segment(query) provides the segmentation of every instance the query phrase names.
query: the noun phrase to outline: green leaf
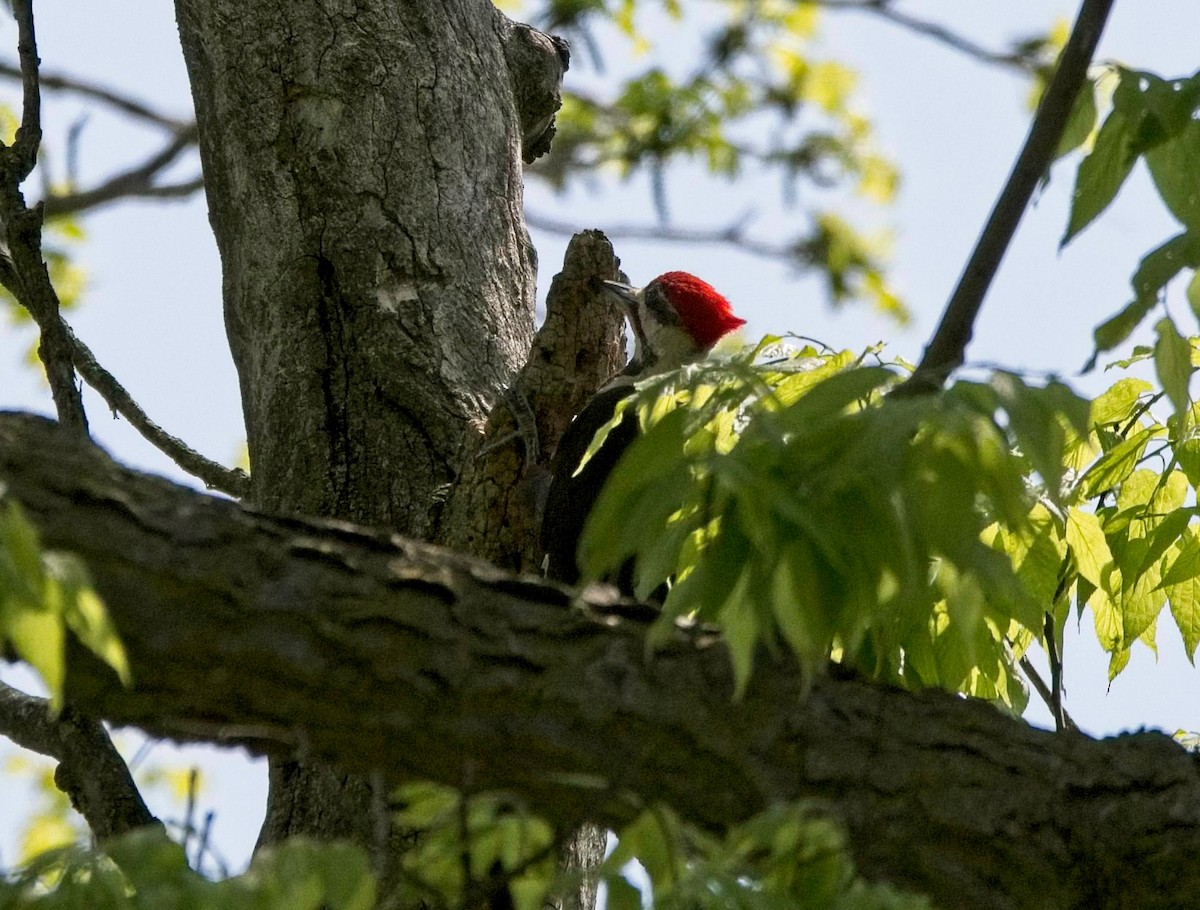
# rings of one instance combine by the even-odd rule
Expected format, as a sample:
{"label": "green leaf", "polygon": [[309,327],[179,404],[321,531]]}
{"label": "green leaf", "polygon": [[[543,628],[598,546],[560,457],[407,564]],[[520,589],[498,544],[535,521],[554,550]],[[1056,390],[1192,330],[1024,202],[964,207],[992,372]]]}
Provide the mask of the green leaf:
{"label": "green leaf", "polygon": [[1013,374],[1001,371],[994,375],[991,384],[1007,414],[1019,446],[1043,479],[1048,493],[1056,502],[1060,498],[1063,473],[1063,462],[1067,436],[1062,417],[1081,434],[1089,430],[1089,403],[1060,383],[1052,381],[1042,388],[1030,387]]}
{"label": "green leaf", "polygon": [[1131,654],[1129,647],[1123,649],[1111,652],[1108,673],[1108,682],[1110,683],[1125,669],[1129,662]]}
{"label": "green leaf", "polygon": [[1129,422],[1140,403],[1142,394],[1154,390],[1152,384],[1144,380],[1131,377],[1120,379],[1091,403],[1091,420],[1095,426],[1115,425],[1122,426]]}
{"label": "green leaf", "polygon": [[1061,158],[1083,145],[1091,135],[1096,126],[1098,115],[1095,95],[1096,89],[1095,80],[1088,78],[1082,85],[1073,105],[1072,110],[1055,153],[1054,160]]}
{"label": "green leaf", "polygon": [[1186,580],[1167,586],[1165,590],[1170,606],[1172,616],[1180,631],[1189,661],[1194,664],[1195,653],[1200,641],[1200,567]]}
{"label": "green leaf", "polygon": [[26,517],[23,510],[17,502],[9,502],[5,509],[0,510],[0,557],[9,571],[0,576],[0,595],[40,602],[45,578],[41,547],[36,531]]}
{"label": "green leaf", "polygon": [[623,876],[616,874],[603,878],[607,888],[607,898],[606,907],[612,910],[643,910],[643,902],[641,892],[627,881]]}
{"label": "green leaf", "polygon": [[1189,529],[1180,535],[1180,542],[1178,550],[1166,571],[1161,582],[1162,587],[1177,586],[1200,578],[1200,539],[1194,530]]}
{"label": "green leaf", "polygon": [[1103,587],[1106,568],[1112,564],[1113,558],[1106,538],[1097,516],[1093,513],[1084,511],[1077,507],[1071,507],[1068,512],[1066,527],[1066,539],[1075,559],[1079,574],[1098,588]]}
{"label": "green leaf", "polygon": [[1098,133],[1092,151],[1083,160],[1078,168],[1067,230],[1060,242],[1060,249],[1065,246],[1097,217],[1113,200],[1132,168],[1135,158],[1132,148],[1134,122],[1122,110],[1114,109],[1105,120]]}
{"label": "green leaf", "polygon": [[[1162,574],[1156,564],[1151,564],[1140,575],[1134,574],[1133,578],[1123,580],[1123,590],[1120,597],[1122,635],[1125,642],[1130,643],[1151,628],[1167,599],[1166,593],[1157,589]],[[1131,561],[1137,561],[1137,550],[1145,550],[1143,546],[1131,548]],[[1144,545],[1145,540],[1136,541]]]}
{"label": "green leaf", "polygon": [[1067,544],[1060,536],[1057,522],[1046,507],[1039,503],[1031,512],[1028,529],[1024,534],[1012,533],[999,536],[997,542],[1001,544],[999,548],[1009,556],[1022,583],[1036,602],[1043,605],[1051,603],[1059,584],[1059,577],[1063,560],[1066,556]]}
{"label": "green leaf", "polygon": [[1174,406],[1177,418],[1183,422],[1188,418],[1190,404],[1189,385],[1192,370],[1190,343],[1178,333],[1172,320],[1164,318],[1156,324],[1155,364],[1156,374],[1163,389]]}
{"label": "green leaf", "polygon": [[1192,509],[1172,509],[1161,521],[1151,534],[1147,550],[1136,572],[1140,575],[1164,556],[1171,547],[1183,541],[1183,536],[1196,510]]}
{"label": "green leaf", "polygon": [[746,576],[740,572],[731,572],[739,582],[721,609],[718,617],[725,642],[728,648],[734,673],[734,700],[741,700],[752,673],[755,652],[764,635],[757,613],[747,591]]}
{"label": "green leaf", "polygon": [[1195,234],[1184,232],[1171,238],[1142,258],[1131,280],[1135,299],[1116,315],[1097,327],[1094,332],[1095,351],[1084,371],[1091,370],[1099,353],[1110,350],[1125,341],[1155,305],[1163,288],[1185,267],[1196,268],[1200,263],[1200,241]]}
{"label": "green leaf", "polygon": [[1100,588],[1096,588],[1088,599],[1086,604],[1092,613],[1096,635],[1101,646],[1105,650],[1111,652],[1120,647],[1123,640],[1123,628],[1121,622],[1121,613],[1107,592]]}
{"label": "green leaf", "polygon": [[17,654],[37,671],[49,691],[52,710],[57,711],[62,705],[65,674],[65,634],[61,613],[39,605],[15,605],[10,601],[6,606],[3,627]]}
{"label": "green leaf", "polygon": [[1171,139],[1146,153],[1145,158],[1156,187],[1164,203],[1176,218],[1190,230],[1200,229],[1200,190],[1197,186],[1196,175],[1200,173],[1200,123],[1191,120],[1185,128]]}
{"label": "green leaf", "polygon": [[1150,439],[1157,435],[1153,426],[1134,433],[1101,456],[1084,475],[1080,482],[1089,497],[1097,496],[1116,487],[1132,474],[1141,458]]}
{"label": "green leaf", "polygon": [[858,401],[865,399],[882,386],[895,380],[895,374],[883,367],[862,367],[838,373],[819,383],[794,403],[781,412],[780,419],[787,429],[804,429],[806,425],[818,423],[840,413]]}
{"label": "green leaf", "polygon": [[[580,549],[581,563],[586,573],[596,577],[615,570],[645,542],[654,541],[695,486],[683,460],[686,424],[688,419],[687,409],[677,408],[652,427],[638,436],[610,475],[587,521]],[[655,496],[645,495],[652,490]]]}
{"label": "green leaf", "polygon": [[81,560],[71,554],[51,552],[44,557],[49,575],[58,581],[63,590],[63,616],[67,626],[80,642],[87,647],[116,672],[123,685],[131,686],[132,680],[123,645],[110,619],[102,601],[92,588],[89,576]]}
{"label": "green leaf", "polygon": [[1181,469],[1183,470],[1194,489],[1200,484],[1200,438],[1192,437],[1177,444],[1174,448],[1174,453]]}

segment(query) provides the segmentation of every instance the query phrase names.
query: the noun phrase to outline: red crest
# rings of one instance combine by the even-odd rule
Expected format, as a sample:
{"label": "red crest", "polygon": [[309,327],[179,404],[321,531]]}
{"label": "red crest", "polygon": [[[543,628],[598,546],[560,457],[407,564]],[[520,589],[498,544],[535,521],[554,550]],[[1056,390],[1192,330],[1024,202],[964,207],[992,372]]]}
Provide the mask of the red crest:
{"label": "red crest", "polygon": [[704,349],[710,348],[723,336],[745,324],[745,320],[734,315],[729,301],[708,283],[687,272],[671,271],[658,276],[652,283],[660,287],[680,317],[684,325],[700,347]]}

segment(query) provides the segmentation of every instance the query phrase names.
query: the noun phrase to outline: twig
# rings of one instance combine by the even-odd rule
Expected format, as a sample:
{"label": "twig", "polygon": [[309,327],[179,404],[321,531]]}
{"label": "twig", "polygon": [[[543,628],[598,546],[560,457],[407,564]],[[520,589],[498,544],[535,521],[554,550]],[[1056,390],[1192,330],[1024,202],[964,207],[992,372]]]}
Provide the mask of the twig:
{"label": "twig", "polygon": [[1061,698],[1056,698],[1054,691],[1043,679],[1028,657],[1022,656],[1018,662],[1020,667],[1055,718],[1057,732],[1065,730],[1076,730],[1079,728],[1062,705]]}
{"label": "twig", "polygon": [[206,486],[236,498],[243,498],[248,494],[250,478],[246,472],[236,468],[228,468],[203,456],[163,429],[149,418],[124,387],[98,362],[93,353],[74,333],[69,326],[63,323],[66,334],[72,346],[73,360],[84,380],[99,393],[113,411],[124,417],[148,441],[166,455],[183,470],[204,482]]}
{"label": "twig", "polygon": [[817,5],[830,9],[862,12],[875,15],[915,33],[933,40],[981,62],[1017,70],[1029,75],[1035,67],[1027,55],[1015,52],[1004,53],[993,51],[957,33],[938,23],[928,21],[895,9],[892,0],[813,0]]}
{"label": "twig", "polygon": [[0,732],[21,747],[55,759],[59,762],[54,782],[70,799],[72,804],[84,817],[96,838],[101,841],[137,828],[158,823],[145,804],[124,762],[101,724],[66,707],[56,718],[51,715],[48,700],[22,693],[0,682]]}
{"label": "twig", "polygon": [[[98,100],[126,114],[173,131],[178,131],[188,126],[187,121],[171,117],[154,110],[147,105],[115,90],[94,84],[75,77],[63,74],[40,72],[41,88],[48,90],[70,92]],[[7,61],[0,61],[0,77],[22,79],[21,67]]]}
{"label": "twig", "polygon": [[[747,253],[764,258],[797,261],[802,242],[791,244],[772,244],[747,237],[744,229],[745,217],[725,228],[685,228],[655,224],[651,225],[627,224],[606,225],[603,229],[606,236],[611,238],[634,239],[672,243],[697,244],[719,244],[728,245]],[[526,224],[535,229],[567,236],[574,235],[579,227],[539,214],[526,211]]]}
{"label": "twig", "polygon": [[185,152],[195,146],[198,134],[194,123],[177,131],[168,144],[140,165],[114,176],[95,188],[67,195],[47,197],[43,203],[46,217],[54,217],[90,209],[121,198],[155,196],[164,197],[189,195],[203,187],[203,180],[200,176],[184,183],[159,187],[154,186],[153,180]]}
{"label": "twig", "polygon": [[1051,162],[1112,7],[1115,0],[1084,0],[1059,64],[1043,98],[1021,152],[955,288],[940,323],[913,375],[890,394],[903,397],[940,390],[949,375],[964,362],[965,349],[971,340],[975,319],[1034,190]]}
{"label": "twig", "polygon": [[37,46],[31,0],[14,0],[12,7],[18,26],[18,50],[22,75],[23,96],[22,121],[12,146],[0,145],[0,213],[12,262],[14,296],[30,313],[40,328],[39,356],[43,363],[60,424],[78,435],[87,435],[87,420],[72,363],[71,348],[59,318],[59,299],[50,281],[41,250],[42,215],[40,208],[28,209],[19,186],[35,167],[41,136]]}
{"label": "twig", "polygon": [[[208,488],[217,490],[235,498],[245,498],[249,491],[249,475],[240,469],[226,467],[205,457],[163,429],[149,417],[117,379],[100,364],[88,346],[76,336],[70,327],[56,311],[54,318],[69,347],[71,360],[81,376],[105,401],[114,413],[121,415],[148,441],[173,461],[181,469],[204,482]],[[20,281],[11,260],[0,252],[0,284],[20,300]]]}

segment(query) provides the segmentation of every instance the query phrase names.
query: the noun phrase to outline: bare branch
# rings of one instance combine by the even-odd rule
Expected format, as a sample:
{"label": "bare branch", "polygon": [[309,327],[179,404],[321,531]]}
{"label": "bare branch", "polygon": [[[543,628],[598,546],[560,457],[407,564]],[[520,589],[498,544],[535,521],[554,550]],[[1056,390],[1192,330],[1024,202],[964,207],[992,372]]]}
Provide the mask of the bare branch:
{"label": "bare branch", "polygon": [[[72,362],[86,382],[96,390],[114,412],[126,418],[141,435],[182,469],[205,483],[208,488],[217,490],[235,498],[244,498],[249,492],[249,476],[243,470],[227,468],[203,456],[163,429],[149,418],[123,386],[100,364],[91,350],[76,335],[60,314],[55,313],[55,319],[69,346]],[[21,283],[11,259],[0,252],[0,282],[15,298],[20,299]]]}
{"label": "bare branch", "polygon": [[1028,75],[1037,68],[1027,53],[994,51],[942,25],[896,9],[893,0],[813,0],[817,5],[834,10],[856,11],[871,14],[932,40],[981,62],[1019,71]]}
{"label": "bare branch", "polygon": [[90,349],[74,334],[69,325],[63,324],[73,348],[74,363],[85,381],[101,395],[113,411],[126,418],[139,433],[183,470],[204,482],[208,488],[217,490],[235,498],[244,498],[249,492],[249,475],[238,468],[228,468],[203,456],[163,429],[148,417],[123,386],[99,363]]}
{"label": "bare branch", "polygon": [[34,169],[41,141],[39,67],[32,4],[32,0],[17,0],[13,4],[13,13],[18,25],[18,50],[22,87],[22,118],[11,150],[18,163],[17,180],[18,185]]}
{"label": "bare branch", "polygon": [[[618,224],[605,226],[603,230],[608,237],[619,239],[635,239],[668,243],[697,244],[716,244],[727,245],[746,253],[764,258],[787,261],[797,265],[799,244],[774,244],[751,238],[744,232],[747,219],[743,217],[726,228],[689,228],[658,224]],[[537,213],[526,211],[526,224],[535,229],[562,235],[573,235],[577,229],[568,223]]]}
{"label": "bare branch", "polygon": [[905,396],[938,390],[963,361],[979,310],[1035,188],[1050,165],[1113,4],[1114,0],[1084,0],[1059,64],[1043,98],[1020,153],[950,299],[941,320],[913,375],[890,394]]}
{"label": "bare branch", "polygon": [[1061,704],[1061,699],[1057,698],[1055,691],[1044,680],[1028,656],[1023,656],[1018,661],[1019,665],[1036,692],[1054,717],[1056,724],[1056,729],[1060,731],[1067,729],[1074,731],[1079,728]]}
{"label": "bare branch", "polygon": [[[174,132],[180,131],[188,126],[188,122],[164,114],[153,109],[146,104],[112,89],[89,82],[74,76],[58,73],[49,73],[42,71],[39,76],[41,88],[45,90],[68,92],[97,100],[125,114]],[[22,79],[21,68],[8,61],[0,61],[0,77]]]}
{"label": "bare branch", "polygon": [[87,822],[94,836],[101,841],[141,827],[158,823],[145,804],[127,767],[102,724],[67,707],[56,717],[51,714],[48,700],[25,694],[0,682],[0,732],[19,746],[58,760],[55,782]]}
{"label": "bare branch", "polygon": [[0,146],[0,221],[3,225],[12,267],[5,270],[12,282],[11,290],[19,303],[27,309],[39,326],[40,338],[38,353],[43,363],[60,423],[74,432],[87,435],[87,420],[72,364],[70,342],[65,336],[59,316],[59,300],[50,280],[41,252],[42,217],[40,208],[28,209],[19,186],[36,165],[41,136],[37,49],[31,0],[14,0],[13,11],[19,28],[18,48],[21,65],[23,90],[22,122],[12,146]]}
{"label": "bare branch", "polygon": [[165,169],[175,162],[181,155],[195,146],[197,138],[196,128],[194,122],[178,130],[167,145],[140,165],[112,177],[98,187],[62,196],[49,196],[43,203],[46,217],[54,217],[87,210],[124,198],[133,197],[177,197],[189,195],[203,187],[202,176],[183,183],[165,186],[155,186],[153,180]]}

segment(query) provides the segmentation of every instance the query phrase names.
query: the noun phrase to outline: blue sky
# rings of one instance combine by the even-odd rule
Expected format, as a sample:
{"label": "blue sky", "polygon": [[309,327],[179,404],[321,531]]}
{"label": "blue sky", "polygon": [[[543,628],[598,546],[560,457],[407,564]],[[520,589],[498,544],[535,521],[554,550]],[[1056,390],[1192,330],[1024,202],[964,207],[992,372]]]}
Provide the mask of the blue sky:
{"label": "blue sky", "polygon": [[[861,70],[860,103],[875,122],[880,144],[902,169],[904,181],[895,207],[877,220],[896,229],[892,277],[916,317],[907,331],[860,307],[830,312],[814,279],[796,277],[785,268],[720,248],[622,242],[616,244],[626,272],[639,283],[671,267],[695,271],[719,287],[750,322],[747,336],[794,330],[851,349],[885,339],[894,352],[916,359],[1028,128],[1026,83],[857,12],[825,17],[820,52]],[[83,306],[70,320],[105,365],[123,381],[152,417],[210,457],[231,463],[243,440],[236,378],[222,333],[219,264],[202,197],[179,204],[129,203],[89,216],[79,258],[90,279]],[[1063,374],[1085,391],[1097,392],[1104,377],[1073,378],[1090,352],[1090,328],[1126,302],[1129,277],[1140,256],[1174,232],[1172,222],[1139,172],[1111,211],[1061,254],[1056,247],[1066,221],[1071,167],[1059,170],[1026,218],[985,306],[968,360]],[[38,0],[42,64],[124,89],[180,117],[188,116],[190,101],[170,3]],[[1166,621],[1160,627],[1158,663],[1146,649],[1136,649],[1130,668],[1106,691],[1106,662],[1086,621],[1068,645],[1068,708],[1085,729],[1099,736],[1140,726],[1200,730],[1195,691],[1199,679]],[[1169,76],[1189,74],[1199,66],[1200,4],[1167,0],[1119,0],[1099,55]],[[730,214],[761,206],[760,229],[788,234],[796,217],[773,204],[779,183],[759,178],[728,186],[709,182],[698,170],[681,166],[667,176],[672,215],[679,224],[723,224]],[[203,805],[217,811],[216,843],[235,865],[246,858],[262,814],[265,771],[232,755],[216,758],[208,750],[198,753],[211,781]],[[1011,36],[1034,33],[1075,12],[1076,3],[1057,0],[993,3],[923,1],[903,5],[910,12],[943,21],[996,48]],[[647,185],[637,180],[599,194],[579,190],[562,199],[532,181],[526,194],[529,208],[586,228],[653,218]],[[155,136],[96,109],[84,129],[81,160],[83,183],[97,180],[152,150]],[[20,364],[32,336],[8,329],[0,334],[0,407],[50,412],[50,400],[37,374]],[[96,436],[120,460],[182,480],[178,471],[91,396],[87,399]],[[23,784],[0,774],[0,804],[18,807],[0,817],[0,864],[13,858],[13,822],[22,812]],[[54,100],[47,108],[47,145],[60,148],[66,130],[84,108],[73,100]],[[565,238],[535,233],[543,291],[561,259]],[[678,66],[700,35],[695,24],[661,40]],[[0,17],[0,48],[16,45],[12,22]],[[595,78],[579,53],[567,80]],[[164,745],[153,756],[161,762],[181,761]],[[1177,302],[1172,311],[1190,332],[1186,306]],[[195,173],[195,158],[178,167],[179,178]],[[0,97],[16,102],[12,87],[0,86]],[[4,669],[5,680],[27,679]]]}

